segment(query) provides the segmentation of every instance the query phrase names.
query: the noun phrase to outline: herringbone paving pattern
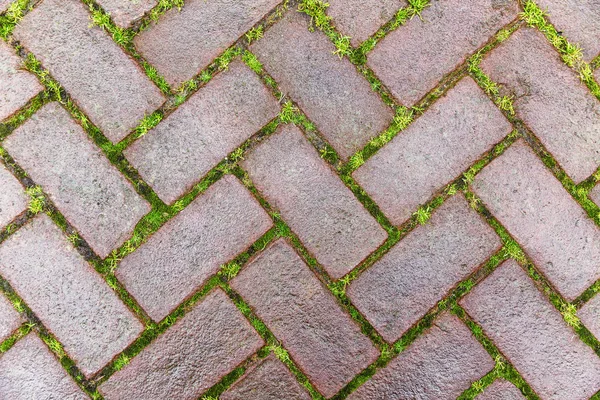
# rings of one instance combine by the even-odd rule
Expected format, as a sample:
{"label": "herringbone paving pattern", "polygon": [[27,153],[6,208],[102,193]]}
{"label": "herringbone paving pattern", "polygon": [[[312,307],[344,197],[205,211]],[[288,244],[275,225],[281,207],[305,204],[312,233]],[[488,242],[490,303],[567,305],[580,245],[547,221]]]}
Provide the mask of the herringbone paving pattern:
{"label": "herringbone paving pattern", "polygon": [[359,0],[119,0],[0,0],[0,305],[0,400],[41,399],[502,399],[600,399],[600,255],[600,2],[596,0]]}

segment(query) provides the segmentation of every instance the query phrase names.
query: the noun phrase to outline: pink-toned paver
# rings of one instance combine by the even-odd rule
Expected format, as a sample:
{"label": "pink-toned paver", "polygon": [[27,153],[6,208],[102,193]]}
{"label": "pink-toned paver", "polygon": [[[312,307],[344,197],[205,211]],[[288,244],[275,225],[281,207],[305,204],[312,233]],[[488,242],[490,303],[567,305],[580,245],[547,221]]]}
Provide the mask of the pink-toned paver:
{"label": "pink-toned paver", "polygon": [[3,12],[8,9],[8,8],[12,2],[12,0],[0,0],[0,13]]}
{"label": "pink-toned paver", "polygon": [[269,217],[252,196],[235,177],[229,175],[217,182],[178,215],[164,226],[136,251],[123,260],[116,274],[128,290],[153,319],[161,320],[189,295],[204,283],[207,278],[218,271],[219,267],[246,249],[271,227],[272,223]]}
{"label": "pink-toned paver", "polygon": [[361,335],[359,326],[352,321],[349,315],[345,314],[334,298],[291,247],[283,239],[279,239],[245,267],[231,283],[232,287],[244,298],[288,351],[293,359],[311,380],[318,390],[326,397],[331,397],[346,384],[358,373],[376,359],[379,353],[366,336]]}
{"label": "pink-toned paver", "polygon": [[251,370],[235,384],[218,398],[221,400],[279,400],[283,399],[290,400],[308,400],[312,398],[305,389],[301,387],[294,377],[284,364],[271,354],[263,361]]}
{"label": "pink-toned paver", "polygon": [[115,24],[121,27],[126,28],[131,25],[132,22],[140,18],[157,4],[157,0],[98,0],[97,2],[111,17]]}
{"label": "pink-toned paver", "polygon": [[379,29],[382,25],[390,20],[400,8],[406,5],[406,0],[328,0],[329,7],[326,9],[327,14],[333,18],[333,22],[337,29],[344,35],[350,36],[350,41],[353,46],[357,46],[367,39]]}
{"label": "pink-toned paver", "polygon": [[398,399],[439,400],[454,399],[470,386],[472,382],[479,379],[494,367],[494,361],[472,335],[466,326],[456,317],[449,314],[442,314],[424,335],[418,338],[396,358],[348,397],[349,400]]}
{"label": "pink-toned paver", "polygon": [[143,326],[124,305],[105,282],[71,245],[57,226],[45,215],[40,215],[11,236],[0,245],[0,273],[11,285],[42,322],[56,337],[84,374],[88,376],[97,371],[134,340],[137,335],[143,330]]}
{"label": "pink-toned paver", "polygon": [[280,21],[266,32],[265,37],[252,45],[251,49],[278,83],[281,90],[289,95],[298,104],[338,153],[345,159],[364,146],[370,139],[383,131],[389,124],[393,116],[391,108],[387,107],[347,58],[341,59],[332,53],[337,49],[321,31],[308,31],[308,20],[306,16],[292,10]]}
{"label": "pink-toned paver", "polygon": [[505,262],[465,297],[460,302],[475,321],[480,324],[486,334],[510,361],[537,394],[544,399],[565,399],[580,400],[587,399],[600,389],[600,360],[593,350],[578,339],[574,331],[566,324],[561,315],[544,296],[522,268],[513,259]]}
{"label": "pink-toned paver", "polygon": [[481,67],[493,80],[502,85],[514,96],[514,103],[517,114],[532,130],[575,182],[579,182],[593,173],[600,163],[600,103],[580,80],[578,75],[563,63],[558,53],[540,31],[525,28],[518,31],[482,61]]}
{"label": "pink-toned paver", "polygon": [[10,135],[3,143],[8,152],[36,183],[43,187],[57,207],[102,259],[128,238],[141,217],[150,211],[150,206],[134,189],[132,184],[126,180],[89,138],[84,131],[58,103],[54,102],[46,105]]}
{"label": "pink-toned paver", "polygon": [[346,187],[297,128],[293,125],[283,125],[271,136],[246,156],[242,164],[258,189],[278,211],[307,248],[323,266],[332,277],[338,278],[344,275],[379,246],[386,238],[386,233]]}
{"label": "pink-toned paver", "polygon": [[[3,41],[0,41],[0,121],[5,119],[25,105],[33,96],[40,92],[43,88],[34,75],[22,69],[22,60],[15,54],[13,49]],[[0,10],[3,7],[0,1]]]}
{"label": "pink-toned paver", "polygon": [[352,175],[380,207],[393,224],[399,225],[410,217],[417,209],[419,205],[428,201],[433,195],[458,176],[511,131],[511,126],[501,113],[471,78],[466,78],[430,107],[424,114],[372,157]]}
{"label": "pink-toned paver", "polygon": [[571,301],[600,277],[600,272],[597,261],[600,257],[600,232],[593,222],[534,153],[524,141],[518,140],[506,152],[481,171],[474,180],[473,188],[493,215],[500,221],[523,247],[534,263],[546,276],[564,297]]}
{"label": "pink-toned paver", "polygon": [[20,317],[12,305],[5,296],[0,294],[0,344],[11,335],[15,330],[19,328],[21,322]]}
{"label": "pink-toned paver", "polygon": [[34,333],[31,333],[19,341],[7,352],[0,357],[0,398],[14,400],[82,400],[89,399],[62,367],[60,363],[44,344]]}
{"label": "pink-toned paver", "polygon": [[221,289],[216,289],[205,298],[178,322],[141,352],[125,367],[116,373],[105,383],[100,386],[100,391],[107,400],[161,400],[174,398],[183,400],[197,399],[200,395],[260,348],[264,342]]}
{"label": "pink-toned paver", "polygon": [[436,86],[443,76],[449,73],[466,60],[468,56],[482,46],[502,27],[517,17],[518,9],[516,0],[476,0],[465,2],[460,0],[432,1],[421,14],[421,18],[414,18],[405,25],[386,36],[368,56],[368,64],[390,90],[404,105],[411,106]]}
{"label": "pink-toned paver", "polygon": [[600,296],[597,295],[590,300],[579,310],[577,314],[581,321],[590,331],[596,338],[600,338]]}
{"label": "pink-toned paver", "polygon": [[137,169],[146,182],[150,185],[165,202],[171,203],[186,192],[220,161],[278,114],[279,106],[276,100],[261,82],[257,75],[242,63],[237,61],[231,64],[228,70],[218,75],[163,121],[125,151],[125,155]]}
{"label": "pink-toned paver", "polygon": [[137,49],[165,78],[169,84],[176,86],[196,75],[238,39],[281,1],[278,0],[190,0],[180,9],[175,7],[166,13],[155,23],[135,37],[134,42]]}
{"label": "pink-toned paver", "polygon": [[162,94],[130,57],[125,54],[106,32],[99,27],[92,25],[89,11],[86,5],[77,0],[44,0],[23,18],[16,27],[13,34],[18,41],[33,54],[74,99],[76,103],[112,142],[120,141],[134,128],[143,117],[158,108],[164,101]]}
{"label": "pink-toned paver", "polygon": [[589,193],[589,198],[593,201],[598,205],[600,204],[600,185],[596,185]]}
{"label": "pink-toned paver", "polygon": [[28,204],[28,200],[23,187],[15,177],[1,164],[0,165],[0,193],[0,229],[3,228],[26,209]]}
{"label": "pink-toned paver", "polygon": [[419,226],[351,284],[348,290],[348,294],[354,304],[366,317],[387,342],[391,342],[396,340],[432,307],[447,294],[450,289],[470,274],[496,250],[500,247],[501,243],[491,227],[470,207],[463,195],[458,195],[447,200],[434,214],[425,226]]}
{"label": "pink-toned paver", "polygon": [[484,389],[483,393],[476,397],[477,400],[524,400],[526,399],[519,389],[514,386],[511,382],[502,379],[498,379],[493,383]]}

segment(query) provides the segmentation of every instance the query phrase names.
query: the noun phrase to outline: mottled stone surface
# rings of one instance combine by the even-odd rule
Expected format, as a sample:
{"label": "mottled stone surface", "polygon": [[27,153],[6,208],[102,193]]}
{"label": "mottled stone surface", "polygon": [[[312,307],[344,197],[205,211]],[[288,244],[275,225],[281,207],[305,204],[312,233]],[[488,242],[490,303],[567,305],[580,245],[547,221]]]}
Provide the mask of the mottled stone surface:
{"label": "mottled stone surface", "polygon": [[4,295],[0,294],[0,344],[6,339],[17,329],[18,329],[21,323],[20,317],[8,299]]}
{"label": "mottled stone surface", "polygon": [[580,400],[587,399],[600,389],[600,360],[591,348],[581,342],[573,330],[566,324],[561,315],[535,286],[533,282],[515,261],[510,260],[505,262],[465,297],[460,302],[498,348],[511,362],[536,393],[545,399],[567,399]]}
{"label": "mottled stone surface", "polygon": [[56,225],[45,215],[40,215],[10,237],[0,245],[0,273],[8,282],[46,326],[64,346],[66,351],[85,375],[89,376],[101,368],[135,339],[143,329],[142,325],[131,313],[95,270],[79,255]]}
{"label": "mottled stone surface", "polygon": [[358,373],[376,359],[379,353],[367,338],[361,334],[359,326],[342,310],[333,297],[291,247],[283,239],[279,239],[244,268],[230,284],[249,304],[289,352],[291,357],[307,375],[322,394],[330,398],[346,384]]}
{"label": "mottled stone surface", "polygon": [[150,210],[150,206],[134,189],[132,184],[113,166],[100,149],[96,147],[83,130],[58,103],[54,102],[43,107],[4,141],[4,146],[21,167],[25,169],[34,181],[42,186],[58,208],[96,252],[103,258],[130,237],[137,222]]}
{"label": "mottled stone surface", "polygon": [[97,2],[111,17],[118,26],[125,28],[129,26],[134,21],[140,18],[157,4],[157,0],[98,0]]}
{"label": "mottled stone surface", "polygon": [[0,0],[0,12],[1,12],[5,11],[9,7],[12,2],[11,0]]}
{"label": "mottled stone surface", "polygon": [[111,141],[116,142],[125,137],[145,115],[151,113],[163,103],[164,98],[159,90],[136,64],[100,27],[92,26],[89,11],[86,5],[76,0],[44,0],[23,18],[16,27],[13,33],[16,39],[33,54],[74,99],[75,102]]}
{"label": "mottled stone surface", "polygon": [[290,226],[307,248],[334,278],[339,278],[348,272],[386,239],[386,233],[335,174],[303,135],[298,128],[292,125],[282,125],[276,132],[248,154],[242,164],[258,189],[276,209],[280,211],[283,218]]}
{"label": "mottled stone surface", "polygon": [[600,338],[600,296],[596,295],[583,306],[577,313],[582,322],[590,331],[596,338]]}
{"label": "mottled stone surface", "polygon": [[133,359],[131,363],[116,373],[106,382],[100,386],[100,391],[106,399],[115,400],[124,399],[163,400],[168,398],[187,399],[197,399],[203,391],[215,384],[224,376],[263,345],[263,341],[226,295],[220,289],[216,289],[205,298],[164,334],[158,338]]}
{"label": "mottled stone surface", "polygon": [[345,159],[364,146],[370,138],[380,134],[389,124],[393,116],[391,108],[387,107],[353,65],[345,58],[341,59],[332,53],[337,49],[321,31],[308,32],[308,16],[291,11],[283,19],[266,32],[265,37],[252,45],[251,49],[278,83],[281,90],[292,98],[315,124],[326,139],[334,148]]}
{"label": "mottled stone surface", "polygon": [[521,392],[521,391],[508,381],[502,379],[498,379],[490,385],[484,389],[483,393],[476,397],[477,400],[526,400],[525,396]]}
{"label": "mottled stone surface", "polygon": [[0,193],[0,229],[5,227],[11,221],[26,209],[28,204],[28,200],[23,187],[15,177],[1,164],[0,165]]}

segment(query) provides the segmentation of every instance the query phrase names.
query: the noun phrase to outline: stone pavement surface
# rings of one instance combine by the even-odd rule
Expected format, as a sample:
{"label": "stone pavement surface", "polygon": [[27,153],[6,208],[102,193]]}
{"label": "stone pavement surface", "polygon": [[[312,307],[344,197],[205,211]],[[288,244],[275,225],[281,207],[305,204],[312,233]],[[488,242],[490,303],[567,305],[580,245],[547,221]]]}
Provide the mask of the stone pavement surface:
{"label": "stone pavement surface", "polygon": [[267,400],[271,399],[510,400],[600,400],[600,175],[600,0],[205,0],[0,0],[0,400],[127,399]]}

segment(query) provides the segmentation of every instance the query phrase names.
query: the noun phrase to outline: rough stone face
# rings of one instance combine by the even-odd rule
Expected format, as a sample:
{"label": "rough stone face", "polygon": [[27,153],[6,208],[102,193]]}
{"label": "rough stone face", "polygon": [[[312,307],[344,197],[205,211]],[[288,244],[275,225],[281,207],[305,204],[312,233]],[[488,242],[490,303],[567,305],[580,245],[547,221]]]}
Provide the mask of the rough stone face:
{"label": "rough stone face", "polygon": [[191,189],[196,182],[220,161],[278,114],[280,106],[255,73],[240,62],[235,62],[230,65],[228,70],[218,75],[157,126],[127,149],[125,155],[139,171],[144,180],[151,185],[164,202],[170,203]]}
{"label": "rough stone face", "polygon": [[310,400],[311,396],[299,384],[291,373],[282,362],[272,355],[270,355],[257,366],[249,371],[239,382],[235,384],[219,397],[220,400],[279,400],[283,399],[290,400]]}
{"label": "rough stone face", "polygon": [[435,322],[428,332],[418,338],[405,350],[382,370],[378,372],[368,381],[348,396],[349,400],[392,399],[440,400],[454,399],[470,386],[472,382],[479,379],[494,367],[494,361],[472,335],[466,326],[457,318],[449,314],[443,314]]}
{"label": "rough stone face", "polygon": [[161,320],[189,295],[203,284],[207,278],[218,271],[219,267],[246,249],[271,227],[272,223],[269,217],[252,196],[235,177],[228,175],[213,185],[173,219],[164,226],[137,250],[125,258],[116,272],[118,278],[154,320]]}
{"label": "rough stone face", "polygon": [[0,12],[4,12],[9,7],[12,2],[11,0],[0,0]]}
{"label": "rough stone face", "polygon": [[11,221],[27,208],[28,204],[28,199],[24,192],[24,189],[16,178],[1,164],[0,165],[0,193],[0,229],[5,227]]}
{"label": "rough stone face", "polygon": [[597,261],[600,257],[600,233],[593,222],[528,146],[522,141],[517,141],[501,156],[493,161],[477,175],[472,186],[489,210],[510,232],[531,258],[536,265],[562,294],[569,300],[574,299],[600,277]]}
{"label": "rough stone face", "polygon": [[580,400],[587,399],[600,389],[600,360],[592,349],[579,340],[576,334],[568,327],[560,314],[549,302],[515,261],[511,260],[504,263],[460,301],[466,310],[521,374],[539,396],[545,399],[567,399]]}
{"label": "rough stone face", "polygon": [[19,400],[84,400],[89,398],[76,384],[63,368],[59,362],[38,337],[34,333],[30,334],[20,340],[7,352],[0,357],[0,398],[4,399]]}
{"label": "rough stone face", "polygon": [[465,78],[427,110],[425,114],[419,118],[367,161],[352,175],[380,207],[393,224],[399,225],[410,217],[413,212],[451,181],[457,177],[511,131],[511,126],[501,113],[471,78]]}
{"label": "rough stone face", "polygon": [[354,304],[389,343],[395,341],[420,318],[441,299],[460,281],[464,279],[489,257],[495,250],[500,248],[501,242],[492,229],[476,212],[471,209],[462,195],[457,195],[447,200],[433,215],[426,225],[418,227],[404,238],[381,259],[363,273],[348,287],[348,295]]}
{"label": "rough stone face", "polygon": [[[26,104],[31,98],[43,89],[36,77],[32,74],[21,69],[22,61],[14,52],[12,48],[3,41],[0,41],[0,121],[1,121],[13,114]],[[0,12],[2,12],[2,1],[0,1]]]}
{"label": "rough stone face", "polygon": [[526,399],[519,389],[516,388],[513,384],[508,381],[500,379],[498,379],[493,383],[484,389],[483,393],[476,397],[477,400],[524,400]]}
{"label": "rough stone face", "polygon": [[17,329],[18,329],[21,323],[19,314],[15,310],[12,305],[4,295],[0,295],[0,344],[6,339]]}
{"label": "rough stone face", "polygon": [[98,0],[97,2],[106,12],[110,14],[115,24],[121,27],[126,28],[130,26],[132,22],[140,18],[157,4],[157,0]]}
{"label": "rough stone face", "polygon": [[163,103],[164,97],[131,58],[125,54],[106,32],[96,26],[91,26],[90,14],[85,4],[75,0],[44,0],[23,18],[15,28],[13,35],[26,48],[33,53],[42,64],[73,98],[78,105],[112,142],[116,142],[125,137],[145,115],[151,113]]}
{"label": "rough stone face", "polygon": [[600,296],[595,296],[578,311],[578,315],[583,323],[590,331],[596,338],[600,338]]}
{"label": "rough stone face", "polygon": [[128,238],[141,217],[150,211],[150,205],[136,193],[133,187],[109,161],[98,147],[94,145],[83,130],[58,103],[50,103],[42,108],[8,137],[4,142],[5,148],[23,169],[30,175],[33,180],[44,188],[58,208],[102,258],[108,256],[112,250]]}
{"label": "rough stone face", "polygon": [[436,86],[443,76],[449,73],[466,60],[468,56],[482,46],[502,27],[517,17],[518,9],[517,2],[510,0],[474,0],[467,3],[460,0],[434,1],[421,14],[422,18],[414,18],[404,26],[392,32],[383,39],[369,55],[368,64],[395,96],[406,106],[411,106]]}
{"label": "rough stone face", "polygon": [[322,394],[328,398],[334,395],[358,373],[377,358],[378,352],[366,336],[361,335],[360,329],[340,307],[332,296],[297,254],[284,240],[280,239],[249,263],[231,283],[232,287],[245,299],[289,352],[292,358],[306,374]]}
{"label": "rough stone face", "polygon": [[0,273],[23,299],[44,324],[57,338],[85,375],[89,376],[101,368],[135,339],[143,329],[142,324],[133,316],[100,276],[94,270],[77,252],[66,239],[58,227],[45,215],[41,215],[20,229],[0,245]]}
{"label": "rough stone face", "polygon": [[170,85],[178,86],[183,82],[190,79],[208,65],[280,2],[279,0],[190,0],[179,10],[175,7],[163,15],[158,22],[135,37],[134,42],[137,49],[166,79]]}
{"label": "rough stone face", "polygon": [[505,86],[505,90],[514,96],[514,103],[517,114],[532,130],[575,182],[579,182],[593,173],[600,163],[600,103],[580,80],[577,74],[564,64],[558,53],[541,33],[534,29],[520,29],[480,63],[482,68],[495,82]]}
{"label": "rough stone face", "polygon": [[297,127],[290,125],[283,125],[272,135],[250,153],[242,163],[259,191],[266,197],[270,204],[280,211],[282,216],[306,247],[334,278],[340,278],[378,247],[386,239],[386,233],[320,157],[318,153],[304,137]]}
{"label": "rough stone face", "polygon": [[282,91],[289,94],[298,104],[338,153],[345,159],[364,146],[369,139],[380,133],[387,127],[393,116],[391,108],[387,107],[351,63],[346,59],[341,59],[333,53],[336,48],[322,32],[316,31],[311,33],[308,29],[307,17],[293,10],[266,32],[265,37],[252,45],[251,49],[278,83]]}
{"label": "rough stone face", "polygon": [[143,399],[148,400],[162,400],[170,398],[185,399],[196,399],[204,391],[215,384],[225,375],[260,348],[264,343],[240,312],[220,289],[216,289],[204,299],[179,321],[140,353],[125,367],[100,386],[100,390],[106,399],[117,400]]}

